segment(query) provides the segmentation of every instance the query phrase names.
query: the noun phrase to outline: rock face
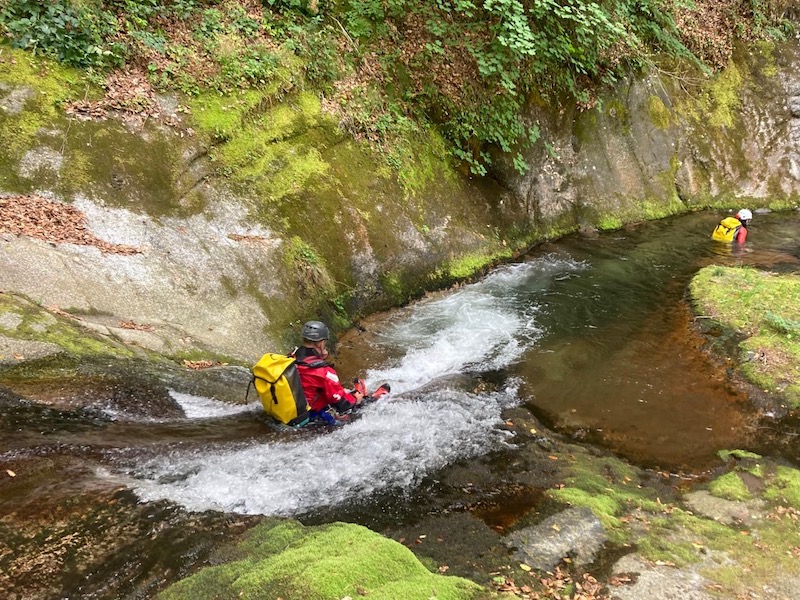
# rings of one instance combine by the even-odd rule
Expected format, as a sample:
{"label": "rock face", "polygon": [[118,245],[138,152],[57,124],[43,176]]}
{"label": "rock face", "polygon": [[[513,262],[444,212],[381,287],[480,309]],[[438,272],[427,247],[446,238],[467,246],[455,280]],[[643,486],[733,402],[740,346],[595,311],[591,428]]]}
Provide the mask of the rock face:
{"label": "rock face", "polygon": [[[280,289],[270,284],[280,278],[276,253],[282,241],[270,231],[243,222],[241,205],[230,199],[220,199],[205,215],[186,218],[164,217],[158,220],[126,209],[106,206],[82,196],[73,202],[87,215],[89,227],[102,239],[137,247],[142,253],[128,256],[104,253],[97,248],[70,244],[53,245],[43,241],[22,237],[0,242],[0,269],[3,288],[21,292],[47,306],[54,305],[82,317],[84,321],[115,330],[128,341],[166,354],[176,354],[205,346],[236,356],[255,356],[265,343],[260,333],[266,321],[258,297],[243,292],[252,284],[263,290],[263,298],[286,302]],[[236,241],[229,236],[244,231],[259,238],[257,242]],[[121,322],[133,322],[151,331],[118,328]],[[264,279],[254,282],[256,272]]]}
{"label": "rock face", "polygon": [[[616,228],[628,221],[660,217],[699,207],[793,206],[800,195],[800,44],[794,41],[778,49],[765,46],[741,51],[725,72],[684,92],[676,78],[652,75],[625,83],[596,108],[581,114],[566,110],[533,113],[546,141],[527,151],[528,172],[521,176],[499,158],[494,175],[479,182],[458,176],[440,157],[421,166],[417,185],[404,188],[365,147],[343,137],[312,97],[278,107],[288,130],[271,133],[252,147],[275,148],[275,160],[262,160],[269,173],[249,174],[247,156],[225,157],[231,144],[212,136],[192,135],[192,127],[201,121],[199,109],[189,117],[168,97],[170,124],[134,124],[113,117],[99,122],[68,119],[53,96],[70,96],[38,73],[21,73],[23,61],[0,64],[0,136],[7,148],[0,162],[0,195],[35,194],[74,205],[85,215],[87,228],[102,241],[136,247],[138,254],[118,255],[96,248],[0,233],[0,288],[80,316],[86,324],[113,330],[125,321],[144,326],[135,333],[116,331],[127,343],[174,355],[214,351],[249,363],[265,351],[291,347],[298,323],[313,316],[343,327],[350,317],[401,303],[425,290],[447,284],[497,259],[507,258],[538,241],[582,228]],[[266,128],[279,119],[257,114]],[[237,167],[226,171],[224,159]]]}
{"label": "rock face", "polygon": [[799,99],[800,89],[800,49],[795,42],[776,49],[766,45],[740,50],[729,67],[712,82],[699,77],[686,94],[676,76],[652,75],[622,83],[613,96],[604,97],[600,107],[582,114],[532,113],[531,119],[540,124],[550,150],[537,147],[528,151],[526,161],[531,169],[521,177],[508,167],[500,170],[500,178],[517,200],[539,219],[556,219],[573,214],[580,223],[614,226],[631,219],[662,216],[697,207],[713,205],[737,208],[741,205],[763,206],[780,198],[789,205],[796,205],[800,191]]}
{"label": "rock face", "polygon": [[757,500],[746,503],[732,501],[713,496],[708,491],[703,490],[686,494],[685,499],[686,503],[693,512],[727,525],[741,523],[748,526],[752,525],[753,521],[762,518],[761,511],[763,507],[763,502]]}

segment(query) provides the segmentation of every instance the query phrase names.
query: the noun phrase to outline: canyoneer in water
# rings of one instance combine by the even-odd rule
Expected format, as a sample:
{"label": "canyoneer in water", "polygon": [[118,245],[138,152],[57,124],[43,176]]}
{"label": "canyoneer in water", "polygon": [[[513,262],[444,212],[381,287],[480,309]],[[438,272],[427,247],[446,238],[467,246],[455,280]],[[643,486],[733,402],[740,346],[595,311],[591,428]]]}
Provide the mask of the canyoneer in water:
{"label": "canyoneer in water", "polygon": [[302,328],[302,345],[288,355],[266,353],[253,368],[253,382],[267,414],[286,425],[302,426],[316,420],[333,425],[349,420],[351,411],[365,402],[374,401],[390,391],[389,384],[383,384],[371,394],[367,394],[366,383],[361,379],[355,378],[353,390],[345,390],[332,363],[328,361],[327,343],[330,337],[329,327],[319,321],[308,321]]}
{"label": "canyoneer in water", "polygon": [[332,363],[328,361],[329,353],[326,346],[330,336],[328,327],[320,321],[308,321],[302,328],[302,346],[298,347],[292,354],[296,362],[300,377],[302,388],[309,406],[312,419],[321,419],[330,423],[348,419],[350,411],[364,402],[372,401],[389,392],[390,388],[388,384],[383,384],[371,394],[367,393],[365,382],[361,379],[354,379],[354,390],[346,390],[341,384],[337,373]]}
{"label": "canyoneer in water", "polygon": [[712,239],[719,241],[728,242],[743,243],[746,239],[748,231],[747,226],[752,218],[752,213],[749,209],[743,208],[737,213],[735,217],[726,217],[717,225],[712,233]]}

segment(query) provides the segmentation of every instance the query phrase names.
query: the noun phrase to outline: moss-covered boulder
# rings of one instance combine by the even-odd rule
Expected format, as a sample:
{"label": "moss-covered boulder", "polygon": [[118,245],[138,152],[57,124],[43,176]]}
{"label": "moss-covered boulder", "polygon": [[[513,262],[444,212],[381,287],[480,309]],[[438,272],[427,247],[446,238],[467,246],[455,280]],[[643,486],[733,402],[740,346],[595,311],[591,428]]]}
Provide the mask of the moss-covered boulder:
{"label": "moss-covered boulder", "polygon": [[242,598],[272,600],[279,598],[302,600],[339,600],[343,598],[369,597],[378,600],[415,599],[462,600],[491,597],[488,592],[476,584],[461,578],[445,576],[429,572],[407,548],[358,525],[336,523],[314,528],[305,528],[294,521],[264,523],[251,530],[240,545],[224,552],[232,561],[203,569],[194,575],[169,587],[158,597],[164,600]]}
{"label": "moss-covered boulder", "polygon": [[800,304],[800,276],[786,274],[781,275],[744,267],[707,266],[697,273],[690,284],[690,293],[697,312],[702,318],[718,325],[724,335],[722,337],[736,345],[738,366],[747,379],[765,390],[782,396],[792,408],[800,408],[800,322],[797,317],[797,308]]}

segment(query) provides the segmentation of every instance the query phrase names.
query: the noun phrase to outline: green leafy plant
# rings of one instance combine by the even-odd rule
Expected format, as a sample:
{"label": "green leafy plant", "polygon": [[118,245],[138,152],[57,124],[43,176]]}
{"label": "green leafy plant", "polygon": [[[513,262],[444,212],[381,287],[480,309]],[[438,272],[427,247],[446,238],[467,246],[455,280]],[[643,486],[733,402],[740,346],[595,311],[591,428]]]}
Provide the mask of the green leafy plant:
{"label": "green leafy plant", "polygon": [[[596,106],[602,90],[637,69],[675,59],[705,71],[726,65],[734,34],[749,40],[784,37],[788,31],[783,0],[732,0],[723,6],[710,0],[376,0],[261,0],[261,5],[225,0],[6,0],[0,4],[0,25],[14,46],[48,54],[68,64],[100,70],[127,62],[147,67],[153,85],[194,93],[208,85],[224,92],[245,88],[269,89],[276,99],[286,90],[311,84],[339,106],[341,122],[358,138],[369,141],[399,171],[417,134],[432,124],[443,134],[452,155],[474,174],[486,174],[498,153],[508,155],[517,171],[525,171],[524,149],[539,141],[539,128],[522,118],[530,102],[555,106],[567,101],[582,111]],[[705,15],[718,15],[722,28],[705,36]],[[682,31],[676,23],[689,23]]]}
{"label": "green leafy plant", "polygon": [[779,333],[787,335],[789,338],[794,337],[800,338],[800,322],[798,321],[785,318],[772,312],[766,312],[764,315],[764,321],[767,326]]}
{"label": "green leafy plant", "polygon": [[30,0],[9,0],[0,13],[0,23],[5,29],[14,47],[42,52],[70,65],[81,67],[93,67],[120,64],[123,52],[120,46],[109,41],[116,32],[115,20],[112,14],[106,11],[91,11],[81,6],[74,6],[65,0],[56,0],[46,3]]}

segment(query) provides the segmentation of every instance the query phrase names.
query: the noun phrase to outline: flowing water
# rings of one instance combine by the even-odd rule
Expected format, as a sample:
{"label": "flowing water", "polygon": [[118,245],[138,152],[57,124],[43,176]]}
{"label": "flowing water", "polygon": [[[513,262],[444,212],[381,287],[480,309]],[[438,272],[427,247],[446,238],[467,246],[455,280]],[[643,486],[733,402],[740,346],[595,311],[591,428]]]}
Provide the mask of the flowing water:
{"label": "flowing water", "polygon": [[[172,393],[185,418],[141,418],[118,410],[66,411],[26,407],[3,407],[1,459],[74,453],[92,466],[92,478],[131,490],[140,501],[167,500],[194,511],[213,509],[229,513],[275,515],[337,514],[338,508],[376,497],[385,514],[388,506],[414,508],[414,491],[435,482],[438,473],[492,453],[510,465],[519,442],[503,426],[505,410],[524,407],[557,431],[606,448],[637,464],[668,469],[703,470],[722,448],[765,449],[761,418],[740,386],[734,385],[726,365],[703,352],[704,339],[694,332],[685,292],[691,276],[705,264],[750,265],[782,272],[800,272],[799,212],[756,216],[744,249],[713,243],[708,236],[719,216],[706,213],[686,215],[595,236],[573,236],[540,246],[518,262],[499,267],[477,282],[430,296],[403,309],[370,318],[343,339],[336,364],[341,375],[365,374],[369,384],[391,383],[390,397],[365,408],[355,422],[332,430],[280,431],[268,425],[258,405],[234,407],[206,398]],[[17,500],[0,496],[0,508]]]}

